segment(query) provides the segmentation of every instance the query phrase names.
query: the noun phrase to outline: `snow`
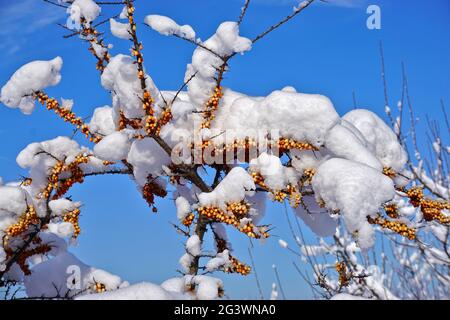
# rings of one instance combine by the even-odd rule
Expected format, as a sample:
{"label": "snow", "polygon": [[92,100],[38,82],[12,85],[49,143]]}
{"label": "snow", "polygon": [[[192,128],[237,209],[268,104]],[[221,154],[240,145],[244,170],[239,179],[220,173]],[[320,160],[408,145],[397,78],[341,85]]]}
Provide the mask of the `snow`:
{"label": "snow", "polygon": [[201,242],[198,236],[199,235],[191,235],[186,242],[186,252],[195,257],[200,256],[202,252],[201,251]]}
{"label": "snow", "polygon": [[122,288],[109,292],[85,295],[76,298],[76,300],[171,300],[179,298],[164,289],[156,284],[145,282],[135,284]]}
{"label": "snow", "polygon": [[179,26],[175,21],[168,17],[159,15],[149,15],[144,18],[144,22],[154,30],[163,35],[175,35],[191,40],[195,40],[195,32],[191,26],[187,25]]}
{"label": "snow", "polygon": [[223,286],[222,280],[215,278],[203,275],[198,275],[196,276],[186,276],[186,284],[192,283],[196,285],[197,287],[196,293],[199,300],[213,300],[219,298],[218,292]]}
{"label": "snow", "polygon": [[226,210],[226,203],[239,202],[245,198],[245,196],[253,194],[252,190],[256,188],[252,177],[241,167],[234,167],[211,193],[200,193],[198,196],[200,206],[209,207],[218,207]]}
{"label": "snow", "polygon": [[370,300],[365,298],[364,298],[360,296],[353,295],[345,293],[340,293],[335,295],[329,300]]}
{"label": "snow", "polygon": [[76,0],[71,4],[70,9],[70,19],[79,24],[81,24],[81,18],[85,18],[87,25],[88,25],[98,17],[101,11],[101,7],[96,4],[93,0]]}
{"label": "snow", "polygon": [[124,23],[118,22],[112,18],[110,18],[110,28],[111,32],[114,36],[118,38],[127,40],[132,38],[131,35],[128,23]]}
{"label": "snow", "polygon": [[288,171],[290,169],[283,166],[279,157],[272,155],[263,152],[258,158],[250,161],[249,168],[251,172],[257,172],[261,174],[264,179],[264,183],[272,190],[280,190],[284,189],[289,182],[289,173],[293,173]]}
{"label": "snow", "polygon": [[96,56],[96,57],[101,58],[106,57],[104,56],[108,53],[108,49],[107,48],[103,46],[98,43],[91,41],[90,44],[93,49]]}
{"label": "snow", "polygon": [[168,166],[170,163],[170,158],[160,146],[151,138],[145,138],[145,139],[133,141],[129,153],[126,160],[133,166],[134,176],[138,184],[142,186],[146,184],[148,176],[151,174],[156,175],[160,175],[163,170],[163,166]]}
{"label": "snow", "polygon": [[186,253],[182,255],[179,260],[179,263],[185,273],[188,273],[191,266],[194,260],[194,258],[191,254],[187,253]]}
{"label": "snow", "polygon": [[394,132],[390,129],[384,121],[371,111],[362,109],[356,109],[345,114],[342,118],[354,125],[362,134],[366,140],[373,148],[375,154],[384,167],[389,167],[397,172],[401,172],[407,160],[407,154],[398,141],[397,137]]}
{"label": "snow", "polygon": [[91,120],[89,124],[89,128],[90,128],[92,132],[97,133],[103,135],[107,135],[111,134],[116,131],[116,126],[114,120],[113,109],[108,106],[102,106],[104,107],[99,107],[95,109]]}
{"label": "snow", "polygon": [[26,201],[27,197],[25,191],[19,187],[9,186],[0,186],[0,210],[10,213],[21,214],[26,210]]}
{"label": "snow", "polygon": [[81,202],[74,202],[68,199],[59,199],[55,200],[51,200],[49,203],[49,207],[52,212],[53,215],[60,216],[64,215],[66,213],[73,211],[81,206]]}
{"label": "snow", "polygon": [[[180,174],[180,184],[171,189],[179,220],[183,221],[189,214],[200,207],[218,207],[226,212],[228,204],[244,201],[250,205],[250,210],[238,226],[259,222],[265,215],[267,198],[273,198],[273,192],[258,192],[251,174],[258,171],[270,191],[283,190],[289,185],[298,186],[305,169],[316,169],[311,185],[307,181],[303,187],[302,204],[294,209],[295,214],[319,237],[337,236],[340,240],[338,223],[342,218],[351,236],[351,243],[329,245],[322,239],[319,246],[306,246],[295,238],[304,257],[320,254],[335,256],[344,249],[351,262],[357,264],[355,252],[370,248],[374,241],[374,228],[367,222],[367,216],[375,217],[384,204],[391,201],[398,206],[401,221],[420,221],[421,211],[395,195],[394,183],[398,186],[407,184],[412,174],[404,169],[407,156],[396,135],[378,116],[367,110],[354,110],[340,117],[330,99],[322,95],[298,92],[294,87],[288,86],[264,96],[251,96],[222,87],[223,97],[209,129],[196,130],[203,120],[201,112],[216,86],[217,69],[223,65],[223,58],[251,50],[253,41],[240,35],[239,26],[236,22],[223,22],[208,40],[201,42],[190,25],[180,25],[170,18],[158,15],[145,16],[145,23],[161,34],[182,37],[198,43],[185,74],[185,80],[196,74],[187,85],[187,92],[159,91],[149,75],[144,74],[146,86],[154,100],[155,115],[159,116],[164,105],[162,97],[169,101],[178,96],[171,106],[173,120],[162,128],[160,136],[171,148],[183,151],[180,157],[185,164],[193,164],[191,145],[198,138],[209,138],[217,146],[228,144],[236,139],[270,137],[273,143],[281,137],[312,144],[320,150],[290,150],[288,156],[280,156],[269,150],[250,155],[248,166],[234,163],[226,167],[227,173],[212,192],[203,192],[187,181],[188,177],[172,169],[176,159],[169,156],[152,137],[142,137],[144,130],[128,128],[118,131],[120,113],[131,120],[145,120],[146,115],[142,107],[143,86],[139,78],[135,57],[121,54],[111,57],[101,76],[101,85],[112,94],[112,105],[96,108],[88,125],[92,132],[103,138],[91,151],[66,136],[46,141],[31,143],[17,157],[17,164],[28,171],[33,183],[26,187],[15,181],[4,186],[0,178],[0,237],[4,237],[6,228],[16,222],[30,204],[35,206],[39,217],[45,216],[50,208],[52,219],[38,235],[42,242],[53,246],[49,254],[29,257],[33,273],[26,277],[17,265],[13,265],[5,278],[24,280],[27,296],[50,297],[60,293],[83,299],[218,299],[222,289],[221,280],[203,275],[190,275],[167,280],[163,284],[141,283],[130,285],[119,277],[85,264],[67,251],[74,229],[73,224],[62,220],[63,215],[80,207],[81,203],[66,199],[46,201],[36,197],[49,182],[48,176],[58,160],[68,165],[78,155],[89,156],[89,163],[79,166],[84,173],[99,172],[117,165],[105,165],[103,160],[113,161],[121,168],[125,159],[133,170],[133,177],[140,189],[150,180],[162,185],[174,174]],[[46,61],[33,61],[19,68],[1,89],[0,101],[10,108],[19,108],[24,114],[31,114],[36,106],[31,94],[60,83],[62,58]],[[226,241],[228,250],[212,253],[201,247],[203,243],[190,227],[184,253],[179,260],[182,272],[188,273],[196,257],[209,258],[201,261],[206,273],[229,268],[231,248],[224,225],[210,221],[210,225],[215,234]],[[85,27],[100,15],[100,8],[93,0],[73,0],[71,4],[71,18],[79,22],[85,17]],[[396,298],[391,292],[383,289],[384,275],[374,266],[367,266],[367,284],[382,298]],[[413,171],[436,193],[448,198],[448,188],[427,176],[421,163]],[[110,19],[111,34],[122,39],[130,39],[129,24]],[[434,234],[433,240],[445,241],[449,229],[433,224],[421,229]],[[446,258],[442,250],[426,248],[429,261],[438,265]],[[75,266],[81,272],[74,288],[69,288],[67,269]],[[389,167],[401,174],[393,180],[382,173],[383,167]],[[99,44],[91,43],[96,55],[103,58],[107,51]],[[61,98],[61,108],[72,111],[73,100]],[[95,283],[104,283],[107,292],[96,294]],[[437,154],[445,149],[438,139],[432,146]],[[4,270],[5,250],[0,247],[0,270]],[[416,254],[398,260],[405,264],[418,259]],[[354,298],[349,290],[332,299]],[[277,244],[283,249],[289,248],[291,244],[280,238]],[[273,285],[270,298],[278,298],[278,289]],[[127,7],[124,6],[119,19],[127,19]],[[333,264],[323,264],[314,268],[333,268]],[[206,174],[210,172],[206,165],[192,167],[203,169]]]}
{"label": "snow", "polygon": [[27,146],[24,150],[19,153],[16,160],[19,165],[23,168],[30,168],[35,166],[39,162],[41,157],[36,154],[42,151],[60,160],[67,158],[76,156],[80,150],[78,143],[71,139],[67,137],[60,136],[54,139],[37,143],[33,143]]}
{"label": "snow", "polygon": [[282,239],[280,239],[279,238],[278,243],[280,246],[280,247],[285,249],[288,248],[288,243]]}
{"label": "snow", "polygon": [[237,138],[245,138],[246,136],[257,138],[257,133],[270,132],[282,137],[294,139],[298,141],[308,142],[318,147],[324,143],[327,132],[338,123],[340,119],[334,108],[332,102],[326,97],[321,95],[290,92],[286,92],[277,90],[273,92],[265,98],[254,98],[245,96],[235,99],[228,108],[224,107],[217,115],[215,128],[220,131],[227,130],[227,139],[231,139],[230,134],[235,134]]}
{"label": "snow", "polygon": [[95,145],[94,150],[94,155],[102,159],[115,162],[120,161],[127,158],[128,153],[131,147],[131,144],[128,133],[124,131],[119,132],[115,132],[109,135],[102,139],[99,143]]}
{"label": "snow", "polygon": [[35,103],[31,96],[34,92],[42,90],[50,86],[55,86],[60,82],[61,78],[60,72],[62,67],[62,60],[59,56],[49,61],[33,61],[24,65],[14,73],[6,84],[2,87],[0,95],[0,101],[7,106],[11,108],[19,108],[24,114],[29,115],[34,111]]}
{"label": "snow", "polygon": [[338,124],[326,133],[325,142],[325,146],[329,152],[331,152],[333,156],[355,161],[369,166],[382,172],[383,167],[379,160],[367,149],[365,141],[361,141],[360,138],[347,128]]}
{"label": "snow", "polygon": [[221,268],[226,268],[230,266],[231,264],[229,253],[229,250],[223,250],[225,251],[219,253],[213,258],[208,261],[205,267],[206,267],[206,271],[212,272],[220,269]]}
{"label": "snow", "polygon": [[72,223],[68,222],[61,222],[57,223],[50,223],[47,225],[49,232],[50,232],[61,238],[69,238],[73,236],[75,231],[75,229]]}
{"label": "snow", "polygon": [[270,300],[277,300],[278,298],[278,294],[279,296],[277,288],[276,283],[272,283],[272,288],[270,296]]}
{"label": "snow", "polygon": [[[214,77],[216,73],[217,68],[219,68],[223,62],[220,58],[208,51],[198,46],[194,52],[192,58],[192,62],[187,67],[185,78],[185,82],[195,74],[197,75],[188,83],[188,93],[191,102],[196,106],[200,107],[208,100],[215,85]],[[242,53],[251,49],[251,40],[244,37],[239,36],[239,27],[236,22],[223,22],[218,28],[215,34],[203,43],[204,46],[212,50],[219,55],[224,56],[230,55],[234,53]]]}
{"label": "snow", "polygon": [[[141,118],[144,114],[142,107],[141,98],[143,94],[140,79],[136,76],[138,72],[137,66],[133,58],[122,54],[117,55],[112,57],[101,76],[101,83],[104,88],[113,92],[113,105],[118,115],[119,109],[122,110],[127,118]],[[151,78],[146,74],[146,84],[148,89],[157,102],[160,96]]]}
{"label": "snow", "polygon": [[61,108],[67,110],[71,111],[74,103],[74,100],[70,99],[67,99],[61,98]]}
{"label": "snow", "polygon": [[33,266],[31,275],[25,277],[24,282],[25,288],[28,297],[54,297],[58,295],[63,296],[67,294],[69,297],[77,295],[89,289],[97,282],[104,284],[107,290],[117,289],[121,285],[122,281],[120,278],[105,271],[88,266],[79,260],[71,253],[64,252],[48,260]]}
{"label": "snow", "polygon": [[184,197],[181,196],[177,197],[175,201],[177,210],[177,217],[179,221],[183,221],[188,215],[191,211],[191,207],[189,201]]}
{"label": "snow", "polygon": [[312,185],[317,198],[323,200],[328,208],[332,210],[339,210],[343,217],[348,230],[352,233],[358,231],[358,237],[360,248],[367,248],[373,245],[374,239],[374,234],[373,229],[367,221],[367,216],[375,217],[381,205],[390,200],[394,197],[395,193],[394,185],[391,179],[384,175],[380,172],[370,167],[360,163],[348,160],[336,158],[333,158],[320,165],[312,180]]}
{"label": "snow", "polygon": [[128,17],[128,6],[126,5],[124,5],[121,12],[119,16],[120,19],[127,19]]}

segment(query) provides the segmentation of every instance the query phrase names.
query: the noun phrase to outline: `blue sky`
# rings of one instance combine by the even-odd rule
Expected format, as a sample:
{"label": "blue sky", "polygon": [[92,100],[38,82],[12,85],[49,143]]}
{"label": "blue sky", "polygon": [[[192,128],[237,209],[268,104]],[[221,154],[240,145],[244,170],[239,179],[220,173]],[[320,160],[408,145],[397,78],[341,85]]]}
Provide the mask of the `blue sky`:
{"label": "blue sky", "polygon": [[[446,0],[419,1],[339,0],[332,4],[319,3],[310,7],[295,19],[255,45],[250,53],[234,58],[224,85],[251,95],[266,95],[271,91],[289,85],[296,87],[298,91],[328,95],[341,115],[353,107],[351,92],[355,92],[358,106],[370,109],[383,116],[384,107],[378,48],[380,39],[384,44],[390,104],[395,105],[401,94],[401,60],[406,64],[413,104],[421,120],[425,115],[440,119],[439,99],[450,105],[450,3]],[[82,234],[74,251],[85,262],[111,271],[132,282],[144,280],[158,283],[176,274],[177,262],[183,252],[182,237],[176,234],[168,222],[177,220],[171,199],[158,202],[159,214],[152,214],[132,183],[127,177],[99,177],[73,189],[73,198],[84,203],[81,220]],[[50,59],[58,55],[64,59],[61,84],[48,90],[51,96],[75,99],[75,112],[88,117],[96,107],[110,104],[110,96],[101,87],[94,59],[87,51],[87,45],[75,38],[63,39],[66,31],[55,25],[66,21],[64,10],[49,5],[37,0],[10,1],[0,0],[0,84],[4,84],[17,68],[31,60]],[[29,117],[0,105],[0,174],[6,182],[27,174],[15,164],[15,157],[28,143],[50,139],[59,135],[71,135],[73,129],[40,107]],[[275,225],[274,235],[264,244],[253,242],[253,254],[266,298],[275,279],[271,264],[277,263],[287,298],[308,298],[312,295],[292,266],[293,256],[278,247],[278,235],[292,243],[282,205],[269,205],[265,222]],[[169,15],[181,24],[190,24],[203,40],[212,34],[221,21],[237,19],[243,1],[194,0],[150,1],[136,1],[138,22],[147,14]],[[140,23],[137,32],[143,42],[147,70],[160,89],[177,89],[182,83],[186,65],[190,60],[193,47],[177,39],[162,37]],[[296,2],[288,0],[254,0],[240,30],[244,36],[252,37],[290,13]],[[236,298],[258,298],[257,290],[253,275],[246,278],[231,275],[223,276],[229,295]],[[381,9],[381,30],[367,30],[366,25],[368,4],[378,4]],[[231,231],[236,255],[245,261],[249,261],[248,252],[249,240]],[[106,40],[114,44],[111,54],[128,53],[129,42],[113,38],[106,29]],[[105,7],[99,19],[109,18],[121,10],[117,7]],[[306,231],[311,242],[315,238]]]}

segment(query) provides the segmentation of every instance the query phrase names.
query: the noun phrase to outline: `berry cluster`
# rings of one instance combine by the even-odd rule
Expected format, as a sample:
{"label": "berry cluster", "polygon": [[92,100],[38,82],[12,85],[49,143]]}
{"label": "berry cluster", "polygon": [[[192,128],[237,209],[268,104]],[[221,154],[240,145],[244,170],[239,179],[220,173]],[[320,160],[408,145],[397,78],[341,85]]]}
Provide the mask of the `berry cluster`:
{"label": "berry cluster", "polygon": [[[233,212],[225,212],[219,208],[215,207],[199,207],[197,210],[199,214],[215,221],[224,223],[233,226],[241,232],[246,234],[249,238],[256,238],[258,239],[262,237],[266,238],[270,236],[267,232],[259,230],[253,223],[249,222],[242,226],[239,218],[236,217]],[[243,205],[239,204],[232,205],[228,204],[228,207],[239,208],[238,215],[243,209]]]}
{"label": "berry cluster", "polygon": [[399,216],[398,208],[396,204],[392,203],[393,204],[388,204],[384,206],[385,211],[388,216],[393,219],[397,219]]}
{"label": "berry cluster", "polygon": [[82,132],[91,142],[98,143],[101,139],[101,137],[91,132],[87,124],[85,124],[81,117],[77,117],[75,113],[70,110],[62,108],[57,100],[53,98],[49,98],[46,94],[40,91],[41,92],[37,92],[35,96],[42,105],[46,104],[46,109],[51,110],[65,121],[70,123]]}
{"label": "berry cluster", "polygon": [[252,172],[251,174],[255,184],[259,186],[263,189],[269,192],[273,195],[273,200],[281,203],[287,198],[289,199],[289,203],[291,207],[296,208],[301,204],[302,196],[297,187],[291,184],[288,184],[285,189],[281,190],[272,190],[266,185],[264,181],[264,177],[258,172]]}
{"label": "berry cluster", "polygon": [[278,146],[280,153],[283,153],[292,150],[292,149],[303,150],[318,151],[318,148],[307,142],[295,141],[297,140],[286,138],[280,138],[278,141]]}
{"label": "berry cluster", "polygon": [[[81,155],[77,155],[74,161],[66,165],[62,161],[58,161],[52,169],[51,174],[48,179],[48,183],[45,189],[41,192],[40,196],[44,198],[48,198],[53,190],[57,190],[56,191],[52,198],[54,200],[58,199],[65,195],[70,188],[76,183],[82,183],[84,180],[84,174],[82,170],[79,165],[87,163],[89,160],[89,156]],[[62,172],[69,172],[71,173],[70,177],[63,179],[58,178]]]}
{"label": "berry cluster", "polygon": [[126,117],[122,110],[120,110],[119,115],[119,123],[118,127],[119,131],[124,129],[128,127],[126,126],[129,126],[134,129],[137,130],[142,128],[142,120],[140,119],[130,119]]}
{"label": "berry cluster", "polygon": [[157,182],[153,180],[149,177],[148,181],[144,186],[142,190],[142,193],[143,197],[151,208],[152,208],[153,212],[157,212],[157,208],[154,205],[154,199],[155,195],[163,198],[167,195],[167,191],[160,186]]}
{"label": "berry cluster", "polygon": [[349,284],[352,277],[351,272],[349,275],[347,272],[347,268],[344,262],[336,262],[335,267],[335,268],[339,275],[339,283],[341,287],[347,287]]}
{"label": "berry cluster", "polygon": [[392,168],[388,167],[383,167],[383,174],[391,178],[395,178],[397,174]]}
{"label": "berry cluster", "polygon": [[47,199],[49,198],[52,191],[58,187],[59,183],[59,176],[63,170],[64,168],[64,162],[62,161],[57,161],[57,162],[52,168],[50,174],[48,178],[48,183],[44,189],[45,190],[42,190],[38,196],[38,198],[42,198]]}
{"label": "berry cluster", "polygon": [[192,224],[194,219],[195,219],[195,215],[192,213],[189,214],[183,219],[182,224],[187,227],[188,227]]}
{"label": "berry cluster", "polygon": [[38,217],[35,209],[34,206],[28,206],[25,212],[19,219],[16,223],[6,228],[6,238],[13,237],[14,237],[21,234],[26,231],[27,231],[30,225],[38,225],[40,222],[39,217]]}
{"label": "berry cluster", "polygon": [[230,256],[230,259],[232,266],[226,269],[225,268],[225,272],[230,273],[238,273],[245,276],[249,274],[251,270],[251,267],[241,262],[236,258],[232,256]]}
{"label": "berry cluster", "polygon": [[102,293],[106,291],[106,287],[103,283],[95,282],[93,288],[93,290],[97,293]]}
{"label": "berry cluster", "polygon": [[72,211],[65,214],[63,218],[63,221],[66,222],[70,222],[74,227],[74,231],[73,238],[77,238],[81,231],[79,224],[79,220],[80,210],[78,209],[76,209]]}
{"label": "berry cluster", "polygon": [[377,216],[376,218],[372,218],[368,216],[367,219],[370,224],[375,224],[380,226],[383,228],[388,229],[400,235],[409,239],[410,240],[414,240],[416,237],[416,229],[410,228],[405,224],[397,221],[391,221],[381,218],[383,217]]}
{"label": "berry cluster", "polygon": [[310,184],[312,183],[312,179],[314,176],[316,172],[316,169],[314,168],[306,168],[308,169],[304,169],[303,174],[304,178],[304,182],[302,182],[306,184]]}
{"label": "berry cluster", "polygon": [[204,118],[204,120],[201,126],[202,130],[204,128],[210,128],[212,120],[213,121],[215,117],[215,116],[214,112],[218,109],[220,101],[220,100],[223,96],[222,87],[220,86],[216,86],[213,91],[212,95],[205,105]]}
{"label": "berry cluster", "polygon": [[442,210],[450,210],[450,203],[446,201],[438,201],[430,199],[425,198],[423,193],[423,189],[419,187],[413,187],[406,192],[411,204],[415,207],[420,207],[423,217],[426,221],[430,221],[435,220],[442,224],[450,224],[450,217],[442,212]]}
{"label": "berry cluster", "polygon": [[269,190],[268,186],[265,184],[263,176],[258,172],[255,171],[251,173],[253,179],[256,185],[260,186],[261,188],[265,190]]}
{"label": "berry cluster", "polygon": [[[87,38],[90,44],[89,50],[92,54],[97,60],[96,69],[102,73],[103,72],[111,57],[108,51],[108,46],[104,44],[103,39],[98,38],[99,32],[91,25],[85,25],[81,32],[81,35]],[[94,46],[101,46],[103,53],[103,55],[99,55],[97,50],[94,49]],[[82,22],[85,20],[82,18]]]}

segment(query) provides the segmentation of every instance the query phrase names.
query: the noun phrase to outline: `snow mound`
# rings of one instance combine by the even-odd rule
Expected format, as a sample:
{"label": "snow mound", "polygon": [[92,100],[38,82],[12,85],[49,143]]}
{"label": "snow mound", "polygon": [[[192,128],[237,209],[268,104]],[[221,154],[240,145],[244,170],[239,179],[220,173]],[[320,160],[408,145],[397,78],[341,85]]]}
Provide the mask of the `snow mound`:
{"label": "snow mound", "polygon": [[48,61],[33,61],[24,65],[14,73],[6,84],[1,88],[0,101],[7,106],[11,108],[19,108],[24,114],[29,115],[34,111],[35,105],[34,101],[31,95],[35,92],[50,86],[55,86],[60,82],[61,78],[60,72],[62,67],[63,62],[60,56]]}
{"label": "snow mound", "polygon": [[163,35],[176,35],[186,39],[195,40],[195,32],[190,25],[186,25],[180,26],[175,21],[168,17],[159,15],[149,15],[144,18],[144,22],[154,30]]}
{"label": "snow mound", "polygon": [[312,185],[317,198],[323,200],[328,208],[332,210],[339,210],[343,217],[348,230],[353,233],[357,231],[360,248],[368,248],[373,244],[374,238],[374,232],[367,220],[367,216],[375,217],[381,205],[390,200],[394,197],[395,193],[394,185],[392,180],[378,171],[370,167],[360,163],[343,159],[333,158],[320,165],[315,175],[312,180]]}

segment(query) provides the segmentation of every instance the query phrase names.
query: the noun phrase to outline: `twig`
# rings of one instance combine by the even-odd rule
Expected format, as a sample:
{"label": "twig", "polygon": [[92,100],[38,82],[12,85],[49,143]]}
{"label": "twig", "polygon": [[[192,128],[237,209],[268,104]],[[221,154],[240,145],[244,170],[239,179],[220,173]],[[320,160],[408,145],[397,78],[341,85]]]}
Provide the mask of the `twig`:
{"label": "twig", "polygon": [[252,40],[252,43],[254,43],[266,36],[268,34],[284,24],[293,18],[305,9],[312,3],[315,1],[313,0],[307,0],[303,2],[302,3],[299,7],[294,10],[292,14],[288,15],[287,17],[276,24],[268,28],[268,29],[257,36]]}
{"label": "twig", "polygon": [[265,299],[264,296],[259,280],[258,275],[254,261],[252,253],[250,248],[249,246],[248,250],[252,267],[254,275],[255,275],[255,279],[260,296],[260,297],[263,301]]}
{"label": "twig", "polygon": [[242,22],[244,18],[247,11],[248,7],[250,3],[250,0],[246,0],[244,5],[241,10],[241,13],[238,19],[237,23],[239,26]]}

